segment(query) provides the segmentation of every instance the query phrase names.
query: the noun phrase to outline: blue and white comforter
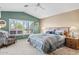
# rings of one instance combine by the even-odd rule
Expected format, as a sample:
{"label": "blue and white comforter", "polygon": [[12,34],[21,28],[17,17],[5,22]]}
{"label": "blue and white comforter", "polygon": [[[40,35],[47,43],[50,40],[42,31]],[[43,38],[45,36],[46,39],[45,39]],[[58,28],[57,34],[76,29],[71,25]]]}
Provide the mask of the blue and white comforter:
{"label": "blue and white comforter", "polygon": [[28,38],[28,40],[32,46],[33,45],[35,48],[40,49],[38,50],[45,52],[43,53],[48,53],[48,52],[56,50],[57,48],[64,44],[65,40],[65,36],[58,35],[52,34],[31,34]]}

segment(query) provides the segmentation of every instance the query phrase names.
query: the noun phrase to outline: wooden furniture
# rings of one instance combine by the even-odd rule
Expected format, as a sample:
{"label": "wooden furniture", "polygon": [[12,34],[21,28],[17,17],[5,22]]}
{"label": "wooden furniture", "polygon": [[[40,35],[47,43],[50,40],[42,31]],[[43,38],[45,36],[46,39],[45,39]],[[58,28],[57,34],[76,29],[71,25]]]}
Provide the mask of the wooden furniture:
{"label": "wooden furniture", "polygon": [[4,43],[5,42],[3,45],[4,46],[6,46],[7,48],[7,46],[12,44],[16,42],[16,40],[15,36],[10,36],[9,34],[9,37],[5,39]]}
{"label": "wooden furniture", "polygon": [[79,39],[74,38],[70,37],[68,37],[64,40],[66,40],[66,46],[74,49],[79,49]]}
{"label": "wooden furniture", "polygon": [[8,39],[7,42],[8,40],[7,44],[8,42],[7,46],[8,45],[12,44],[16,42],[16,40],[15,36],[10,36],[6,39]]}

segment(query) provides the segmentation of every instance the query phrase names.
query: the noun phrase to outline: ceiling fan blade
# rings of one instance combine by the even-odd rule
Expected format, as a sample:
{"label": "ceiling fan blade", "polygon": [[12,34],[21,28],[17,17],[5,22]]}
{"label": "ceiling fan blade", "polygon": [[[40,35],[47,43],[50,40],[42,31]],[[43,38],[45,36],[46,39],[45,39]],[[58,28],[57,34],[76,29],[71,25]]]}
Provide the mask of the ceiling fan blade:
{"label": "ceiling fan blade", "polygon": [[40,3],[37,3],[37,7],[41,8],[42,9],[46,9],[42,7]]}
{"label": "ceiling fan blade", "polygon": [[42,9],[46,9],[41,6],[38,6]]}
{"label": "ceiling fan blade", "polygon": [[37,3],[37,6],[40,6],[40,3]]}

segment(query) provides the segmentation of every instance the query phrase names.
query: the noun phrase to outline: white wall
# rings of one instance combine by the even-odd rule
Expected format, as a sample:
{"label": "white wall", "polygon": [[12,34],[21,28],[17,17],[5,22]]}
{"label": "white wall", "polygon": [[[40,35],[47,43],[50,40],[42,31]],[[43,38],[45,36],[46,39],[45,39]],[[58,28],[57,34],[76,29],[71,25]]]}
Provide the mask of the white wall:
{"label": "white wall", "polygon": [[40,22],[41,24],[41,30],[42,32],[45,31],[46,28],[51,27],[59,27],[57,26],[62,27],[68,27],[75,26],[78,30],[79,28],[79,10],[75,10],[73,11],[64,13],[57,15],[49,17],[43,19],[42,18]]}

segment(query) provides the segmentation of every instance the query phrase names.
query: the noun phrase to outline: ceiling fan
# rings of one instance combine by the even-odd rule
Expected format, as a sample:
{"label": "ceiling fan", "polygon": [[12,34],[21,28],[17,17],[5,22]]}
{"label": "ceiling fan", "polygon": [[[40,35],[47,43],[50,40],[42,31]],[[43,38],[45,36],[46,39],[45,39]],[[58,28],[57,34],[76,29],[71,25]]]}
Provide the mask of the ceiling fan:
{"label": "ceiling fan", "polygon": [[43,8],[41,4],[39,2],[38,4],[37,2],[36,7],[42,8],[40,9],[46,9],[44,8]]}
{"label": "ceiling fan", "polygon": [[[44,9],[46,8],[43,8],[41,4],[39,3],[35,4],[35,7],[38,7],[42,9]],[[24,7],[29,7],[31,5],[24,5]]]}

